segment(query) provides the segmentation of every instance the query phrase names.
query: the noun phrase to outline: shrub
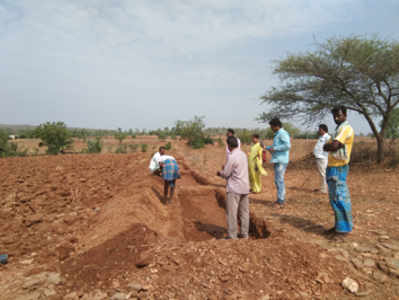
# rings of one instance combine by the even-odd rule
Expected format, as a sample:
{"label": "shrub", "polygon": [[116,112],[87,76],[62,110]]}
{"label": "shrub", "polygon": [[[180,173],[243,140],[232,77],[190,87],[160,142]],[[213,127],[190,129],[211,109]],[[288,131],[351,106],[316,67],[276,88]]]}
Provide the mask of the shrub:
{"label": "shrub", "polygon": [[214,140],[209,136],[207,136],[203,138],[204,142],[206,145],[209,144],[213,145],[214,144]]}
{"label": "shrub", "polygon": [[118,129],[114,135],[114,137],[119,141],[120,145],[127,136],[127,133],[123,132],[124,131],[120,128],[118,128]]}
{"label": "shrub", "polygon": [[26,156],[28,151],[27,149],[20,151],[18,149],[18,145],[15,143],[10,143],[8,140],[8,134],[9,133],[4,130],[0,130],[0,157],[5,157],[22,156]]}
{"label": "shrub", "polygon": [[133,152],[136,152],[139,146],[138,144],[130,144],[128,145],[129,149]]}
{"label": "shrub", "polygon": [[166,150],[171,150],[172,149],[172,145],[171,142],[169,142],[164,146]]}
{"label": "shrub", "polygon": [[222,139],[222,138],[219,137],[216,141],[219,147],[224,147],[225,145]]}
{"label": "shrub", "polygon": [[213,140],[209,136],[205,136],[205,133],[203,132],[205,125],[203,121],[203,117],[195,116],[193,120],[189,121],[177,121],[175,128],[172,129],[172,131],[175,135],[179,135],[183,139],[187,140],[187,144],[191,146],[192,148],[197,149],[201,148],[205,146],[205,144],[213,144]]}
{"label": "shrub", "polygon": [[63,122],[48,122],[40,125],[36,130],[36,135],[42,140],[44,145],[48,146],[47,153],[50,154],[57,154],[66,149],[72,144],[72,140],[69,131],[66,126]]}
{"label": "shrub", "polygon": [[142,144],[141,147],[141,151],[143,152],[147,152],[148,149],[148,145],[146,144]]}
{"label": "shrub", "polygon": [[91,140],[87,141],[87,152],[90,153],[101,153],[102,149],[102,146],[101,137],[96,137],[95,140]]}
{"label": "shrub", "polygon": [[165,140],[168,136],[169,135],[165,132],[161,131],[157,133],[158,138],[161,140]]}
{"label": "shrub", "polygon": [[120,154],[126,154],[127,152],[127,145],[125,144],[120,144],[116,150],[115,153]]}

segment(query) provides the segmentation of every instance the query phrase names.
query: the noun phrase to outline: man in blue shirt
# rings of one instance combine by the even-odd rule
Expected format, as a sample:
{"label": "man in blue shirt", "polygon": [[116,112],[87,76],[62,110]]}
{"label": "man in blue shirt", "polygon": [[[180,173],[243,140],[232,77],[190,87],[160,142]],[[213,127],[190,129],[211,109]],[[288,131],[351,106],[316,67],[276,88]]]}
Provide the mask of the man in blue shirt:
{"label": "man in blue shirt", "polygon": [[284,177],[285,173],[289,160],[289,151],[291,147],[290,138],[289,134],[286,130],[282,128],[282,122],[277,118],[273,118],[269,123],[272,131],[274,132],[273,145],[265,148],[272,154],[271,162],[274,166],[275,183],[277,190],[277,200],[275,204],[280,206],[280,208],[283,208],[285,201],[285,188]]}

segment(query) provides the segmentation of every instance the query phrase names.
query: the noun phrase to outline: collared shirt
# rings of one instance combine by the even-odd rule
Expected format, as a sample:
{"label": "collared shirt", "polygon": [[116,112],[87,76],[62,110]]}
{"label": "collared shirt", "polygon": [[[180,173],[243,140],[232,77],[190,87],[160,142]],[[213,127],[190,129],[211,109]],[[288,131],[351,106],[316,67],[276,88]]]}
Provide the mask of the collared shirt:
{"label": "collared shirt", "polygon": [[319,137],[313,151],[314,155],[317,159],[328,159],[328,152],[324,151],[323,148],[326,143],[331,139],[330,135],[327,133],[323,134],[325,135]]}
{"label": "collared shirt", "polygon": [[238,194],[249,194],[250,187],[249,185],[248,164],[248,160],[246,154],[236,147],[231,153],[229,158],[223,170],[220,174],[223,178],[227,179],[227,183],[226,192],[232,192]]}
{"label": "collared shirt", "polygon": [[[231,153],[227,145],[226,146],[226,151],[227,159],[230,157],[228,156],[232,154]],[[238,137],[235,137],[237,141],[238,145],[238,149],[240,149],[240,143],[241,145],[240,140]]]}
{"label": "collared shirt", "polygon": [[274,134],[273,143],[271,147],[269,146],[265,148],[268,149],[273,148],[274,150],[272,153],[271,163],[281,163],[288,164],[289,160],[289,151],[291,147],[290,138],[289,134],[285,129],[281,128]]}
{"label": "collared shirt", "polygon": [[329,153],[328,161],[328,166],[333,167],[338,167],[347,165],[349,163],[355,134],[353,129],[349,123],[346,121],[341,124],[337,126],[335,134],[331,141],[335,140],[339,142],[345,146],[337,150]]}
{"label": "collared shirt", "polygon": [[150,161],[150,163],[149,168],[151,172],[153,172],[160,168],[159,163],[160,158],[161,156],[159,152],[158,152],[154,154]]}

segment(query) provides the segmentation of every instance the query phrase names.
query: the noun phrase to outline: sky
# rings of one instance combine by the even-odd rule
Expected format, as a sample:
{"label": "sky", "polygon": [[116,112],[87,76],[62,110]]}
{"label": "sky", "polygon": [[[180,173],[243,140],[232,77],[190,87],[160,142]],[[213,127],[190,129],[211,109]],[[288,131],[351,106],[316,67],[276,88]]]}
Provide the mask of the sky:
{"label": "sky", "polygon": [[[195,116],[204,116],[207,127],[254,127],[265,126],[255,121],[258,114],[268,108],[260,103],[260,97],[272,87],[280,84],[279,78],[272,72],[277,60],[282,59],[288,54],[301,53],[314,49],[316,43],[332,37],[344,37],[354,35],[370,36],[377,35],[382,38],[399,40],[399,1],[395,0],[253,0],[249,1],[233,0],[52,0],[0,0],[0,123],[37,125],[47,121],[63,121],[70,127],[103,128],[161,128],[174,125],[175,121],[191,119]],[[349,115],[357,132],[369,132],[368,125],[357,115]],[[329,117],[326,124],[333,124]]]}

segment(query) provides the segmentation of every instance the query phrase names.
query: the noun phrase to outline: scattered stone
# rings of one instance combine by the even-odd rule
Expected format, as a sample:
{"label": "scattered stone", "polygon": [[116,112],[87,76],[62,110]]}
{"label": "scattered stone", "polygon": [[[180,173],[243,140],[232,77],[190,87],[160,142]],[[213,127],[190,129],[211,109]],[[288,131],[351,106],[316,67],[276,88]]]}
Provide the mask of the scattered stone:
{"label": "scattered stone", "polygon": [[57,285],[61,283],[62,281],[61,275],[59,273],[51,272],[52,273],[48,273],[48,276],[47,281],[52,284]]}
{"label": "scattered stone", "polygon": [[43,294],[47,297],[49,297],[57,295],[57,292],[53,289],[55,288],[44,288],[43,290]]}
{"label": "scattered stone", "polygon": [[384,283],[388,281],[388,277],[384,274],[378,271],[374,271],[372,277],[373,275],[373,278],[377,281],[381,283]]}
{"label": "scattered stone", "polygon": [[374,267],[376,263],[375,262],[373,259],[367,258],[369,259],[366,259],[363,263],[365,267],[370,267],[368,268]]}
{"label": "scattered stone", "polygon": [[128,286],[129,289],[137,292],[144,292],[149,290],[150,288],[149,286],[140,284],[141,283],[130,283]]}
{"label": "scattered stone", "polygon": [[323,284],[324,283],[330,283],[331,281],[331,280],[328,274],[324,272],[320,272],[317,276],[316,278],[316,282]]}
{"label": "scattered stone", "polygon": [[359,288],[359,287],[358,283],[354,280],[348,277],[347,277],[343,280],[342,285],[343,287],[352,293],[355,294],[358,292]]}
{"label": "scattered stone", "polygon": [[393,242],[389,243],[382,243],[381,245],[385,247],[386,248],[391,249],[389,250],[399,251],[399,243],[397,242]]}
{"label": "scattered stone", "polygon": [[263,296],[262,296],[258,299],[261,300],[270,300],[270,296],[269,295],[265,295]]}
{"label": "scattered stone", "polygon": [[43,220],[43,216],[39,214],[35,214],[37,215],[32,215],[25,219],[24,222],[24,223],[26,227],[30,227],[34,225],[42,222]]}
{"label": "scattered stone", "polygon": [[355,248],[356,251],[360,253],[368,253],[377,254],[378,252],[378,250],[372,247],[364,246],[359,246]]}
{"label": "scattered stone", "polygon": [[72,292],[64,296],[64,299],[67,300],[74,300],[79,299],[79,297],[77,293],[76,292]]}
{"label": "scattered stone", "polygon": [[356,293],[355,295],[358,297],[365,297],[369,296],[372,292],[370,289],[369,291],[365,291]]}
{"label": "scattered stone", "polygon": [[115,294],[109,299],[114,300],[123,300],[128,299],[129,296],[127,294],[121,293],[117,293]]}
{"label": "scattered stone", "polygon": [[97,290],[97,291],[92,292],[88,294],[82,295],[84,296],[79,299],[81,300],[104,300],[109,299],[108,295],[105,293],[101,291]]}
{"label": "scattered stone", "polygon": [[380,262],[378,262],[378,267],[384,272],[388,275],[391,276],[399,278],[399,259],[391,258],[385,258],[384,261]]}
{"label": "scattered stone", "polygon": [[352,264],[354,265],[356,269],[361,269],[363,268],[363,264],[361,260],[357,258],[352,258],[354,259],[351,259]]}
{"label": "scattered stone", "polygon": [[29,265],[33,263],[34,259],[28,259],[20,261],[20,263],[25,265]]}

